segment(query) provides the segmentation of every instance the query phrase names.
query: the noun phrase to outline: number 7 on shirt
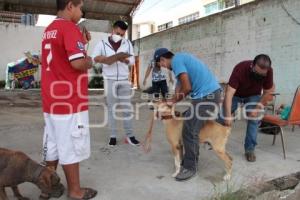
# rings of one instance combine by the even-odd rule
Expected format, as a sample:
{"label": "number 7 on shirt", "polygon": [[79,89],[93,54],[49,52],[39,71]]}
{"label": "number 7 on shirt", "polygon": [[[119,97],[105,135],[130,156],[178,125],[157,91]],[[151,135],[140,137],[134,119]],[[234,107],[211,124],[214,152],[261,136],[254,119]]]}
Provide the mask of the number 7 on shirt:
{"label": "number 7 on shirt", "polygon": [[52,44],[49,43],[45,44],[44,48],[45,50],[49,50],[49,52],[47,58],[47,67],[46,71],[50,71],[50,64],[52,60],[52,58],[51,45]]}

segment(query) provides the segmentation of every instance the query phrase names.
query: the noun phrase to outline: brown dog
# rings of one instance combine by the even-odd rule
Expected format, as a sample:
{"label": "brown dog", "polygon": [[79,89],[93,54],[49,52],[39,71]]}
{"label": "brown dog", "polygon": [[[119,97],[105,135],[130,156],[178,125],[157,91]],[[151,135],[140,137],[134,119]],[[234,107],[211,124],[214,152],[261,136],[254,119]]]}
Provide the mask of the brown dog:
{"label": "brown dog", "polygon": [[28,198],[23,197],[20,193],[18,189],[18,185],[25,182],[30,182],[38,186],[44,195],[47,194],[46,197],[39,196],[43,199],[51,197],[59,198],[63,194],[64,190],[64,186],[60,183],[60,179],[56,173],[56,172],[45,167],[30,159],[28,156],[21,152],[0,148],[0,200],[8,200],[5,190],[5,187],[11,187],[16,198],[20,200],[27,200]]}
{"label": "brown dog", "polygon": [[[174,157],[175,162],[175,166],[176,172],[171,176],[175,177],[179,173],[181,164],[183,151],[182,138],[183,119],[179,117],[172,115],[172,108],[165,103],[160,102],[158,103],[154,103],[154,115],[162,120],[165,126],[165,130],[168,141],[170,143],[171,147]],[[226,169],[226,175],[222,178],[225,180],[229,180],[231,176],[232,166],[232,159],[230,155],[226,151],[225,147],[229,136],[231,132],[231,128],[223,126],[217,122],[208,120],[200,131],[199,136],[199,142],[203,144],[210,144],[210,145],[218,157],[224,161]]]}

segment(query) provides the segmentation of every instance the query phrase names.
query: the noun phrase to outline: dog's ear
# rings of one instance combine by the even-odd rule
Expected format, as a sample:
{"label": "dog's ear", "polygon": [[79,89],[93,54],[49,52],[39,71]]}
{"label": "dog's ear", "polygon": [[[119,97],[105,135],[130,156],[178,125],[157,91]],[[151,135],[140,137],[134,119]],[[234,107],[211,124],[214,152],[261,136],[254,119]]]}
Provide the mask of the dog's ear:
{"label": "dog's ear", "polygon": [[43,188],[41,189],[51,190],[52,186],[52,182],[51,179],[52,175],[52,171],[48,169],[47,170],[43,170],[39,178],[40,181],[39,182],[43,185],[39,185]]}

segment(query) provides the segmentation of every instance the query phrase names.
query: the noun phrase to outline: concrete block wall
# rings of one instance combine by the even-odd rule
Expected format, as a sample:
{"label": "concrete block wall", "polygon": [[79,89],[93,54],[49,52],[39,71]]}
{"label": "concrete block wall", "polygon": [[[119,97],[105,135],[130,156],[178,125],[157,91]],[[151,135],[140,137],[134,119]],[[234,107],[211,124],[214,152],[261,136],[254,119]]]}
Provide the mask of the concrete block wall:
{"label": "concrete block wall", "polygon": [[204,61],[216,75],[220,81],[228,81],[230,75],[234,66],[241,61],[254,58],[257,54],[264,53],[269,54],[273,62],[274,74],[274,78],[276,86],[276,91],[280,93],[277,103],[290,103],[292,99],[294,91],[300,83],[300,0],[258,0],[221,13],[219,13],[203,18],[191,23],[175,27],[171,29],[148,36],[135,41],[135,49],[137,54],[140,53],[140,77],[142,82],[147,65],[152,57],[154,50],[159,47],[166,47],[175,52],[189,52],[195,55]]}

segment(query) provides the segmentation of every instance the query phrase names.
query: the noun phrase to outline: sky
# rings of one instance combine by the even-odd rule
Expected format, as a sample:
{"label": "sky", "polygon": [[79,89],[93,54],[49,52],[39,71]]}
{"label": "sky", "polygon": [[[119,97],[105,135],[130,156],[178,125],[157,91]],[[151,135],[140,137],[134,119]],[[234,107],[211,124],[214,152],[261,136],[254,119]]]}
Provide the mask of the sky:
{"label": "sky", "polygon": [[36,25],[37,26],[48,26],[55,18],[55,16],[47,15],[39,15],[38,21]]}
{"label": "sky", "polygon": [[[134,17],[133,21],[136,22],[140,22],[147,21],[151,20],[153,16],[159,17],[160,16],[173,9],[175,9],[184,5],[195,2],[199,2],[201,0],[144,0],[135,14]],[[50,24],[56,16],[42,15],[40,15],[37,24],[37,26],[46,26]]]}
{"label": "sky", "polygon": [[152,13],[163,12],[165,12],[173,8],[175,8],[182,5],[192,1],[192,0],[152,0],[144,0],[140,7],[137,11],[135,17],[147,16],[148,15]]}
{"label": "sky", "polygon": [[187,9],[200,4],[200,0],[144,0],[140,7],[134,16],[133,22],[136,23],[142,22],[146,22],[154,19],[155,18],[163,18],[167,15],[175,11],[176,12],[183,12]]}

